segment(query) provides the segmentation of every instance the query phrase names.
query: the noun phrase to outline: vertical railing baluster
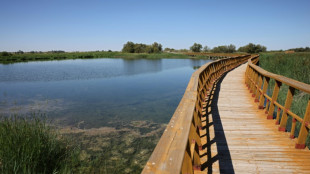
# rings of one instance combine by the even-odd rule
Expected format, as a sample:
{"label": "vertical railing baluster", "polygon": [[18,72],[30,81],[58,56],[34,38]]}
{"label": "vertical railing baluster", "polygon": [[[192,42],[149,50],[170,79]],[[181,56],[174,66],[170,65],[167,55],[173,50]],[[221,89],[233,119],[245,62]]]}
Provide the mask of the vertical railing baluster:
{"label": "vertical railing baluster", "polygon": [[293,100],[293,96],[294,94],[295,88],[291,87],[289,87],[286,99],[284,109],[285,107],[285,109],[282,114],[280,125],[280,126],[278,130],[280,131],[284,131],[286,130],[287,118],[287,113],[290,108],[291,104]]}
{"label": "vertical railing baluster", "polygon": [[245,80],[245,84],[247,84],[247,76],[249,69],[249,65],[247,65],[245,73],[245,78],[246,76]]}
{"label": "vertical railing baluster", "polygon": [[250,75],[250,80],[249,84],[250,82],[249,87],[250,93],[254,92],[252,91],[254,79],[255,71],[252,67],[252,69]]}
{"label": "vertical railing baluster", "polygon": [[252,94],[253,92],[252,97],[255,97],[256,86],[257,86],[258,72],[256,71],[254,71],[253,82],[252,89],[251,87],[251,92]]}
{"label": "vertical railing baluster", "polygon": [[258,102],[259,102],[259,98],[261,91],[260,91],[263,81],[263,76],[260,74],[258,74],[259,78],[258,76],[258,83],[256,92],[255,96],[255,100],[253,101]]}
{"label": "vertical railing baluster", "polygon": [[296,120],[293,116],[292,121],[292,123],[290,135],[290,138],[293,139],[295,138],[295,132],[296,124]]}
{"label": "vertical railing baluster", "polygon": [[276,118],[276,123],[274,124],[279,125],[280,123],[279,122],[281,110],[278,106]]}
{"label": "vertical railing baluster", "polygon": [[252,67],[249,67],[249,70],[247,76],[247,86],[249,90],[251,85],[251,79],[252,81],[251,77],[251,73],[252,75],[253,71]]}
{"label": "vertical railing baluster", "polygon": [[275,81],[275,86],[273,91],[272,100],[270,102],[268,114],[267,119],[273,119],[273,115],[275,106],[274,102],[277,101],[279,91],[282,84],[281,82],[277,81]]}
{"label": "vertical railing baluster", "polygon": [[186,147],[186,150],[184,156],[182,164],[182,174],[193,174],[193,169],[191,157],[190,147],[191,143],[191,139],[190,141],[189,139]]}
{"label": "vertical railing baluster", "polygon": [[309,131],[306,126],[309,125],[310,125],[310,99],[309,97],[308,102],[306,110],[300,130],[296,145],[295,144],[295,148],[300,149],[304,149],[305,147],[305,145],[308,133],[309,133]]}
{"label": "vertical railing baluster", "polygon": [[265,95],[267,91],[269,84],[270,79],[269,77],[265,77],[264,80],[263,89],[261,94],[260,95],[259,103],[258,108],[260,109],[264,109]]}

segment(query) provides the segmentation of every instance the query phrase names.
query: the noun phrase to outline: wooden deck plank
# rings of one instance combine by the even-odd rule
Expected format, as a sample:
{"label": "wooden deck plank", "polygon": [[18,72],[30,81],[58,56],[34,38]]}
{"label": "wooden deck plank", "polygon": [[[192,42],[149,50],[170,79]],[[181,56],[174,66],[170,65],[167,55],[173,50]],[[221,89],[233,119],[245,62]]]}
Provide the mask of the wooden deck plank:
{"label": "wooden deck plank", "polygon": [[307,149],[301,150],[295,148],[295,139],[291,140],[288,133],[279,132],[274,120],[267,120],[266,115],[263,110],[258,110],[258,107],[244,83],[246,63],[228,73],[223,79],[219,81],[213,94],[213,101],[207,105],[208,113],[202,120],[204,129],[200,132],[202,136],[201,140],[204,148],[201,152],[202,158],[201,157],[203,171],[197,171],[194,173],[287,173],[310,173],[310,151]]}

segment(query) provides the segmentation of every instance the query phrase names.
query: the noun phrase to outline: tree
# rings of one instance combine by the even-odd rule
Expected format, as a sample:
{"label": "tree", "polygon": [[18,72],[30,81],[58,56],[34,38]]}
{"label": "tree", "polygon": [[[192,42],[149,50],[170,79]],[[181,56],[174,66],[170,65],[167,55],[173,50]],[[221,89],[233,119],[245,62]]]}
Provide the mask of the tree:
{"label": "tree", "polygon": [[200,52],[202,48],[202,45],[197,43],[194,43],[193,46],[190,47],[190,50],[194,52]]}
{"label": "tree", "polygon": [[20,50],[15,53],[17,54],[23,54],[25,53],[21,50]]}
{"label": "tree", "polygon": [[128,41],[127,43],[123,45],[122,53],[123,52],[130,53],[134,53],[135,51],[135,44],[132,42]]}
{"label": "tree", "polygon": [[203,52],[209,52],[210,50],[211,49],[207,46],[206,45],[203,49]]}
{"label": "tree", "polygon": [[141,43],[139,44],[135,44],[134,47],[134,53],[146,53],[147,51],[146,52],[147,45]]}
{"label": "tree", "polygon": [[213,48],[212,52],[217,53],[232,53],[236,51],[236,49],[235,45],[231,44],[229,45],[224,45],[216,47]]}
{"label": "tree", "polygon": [[157,53],[162,52],[162,45],[156,42],[154,42],[151,47],[152,47],[152,53]]}
{"label": "tree", "polygon": [[152,45],[148,45],[140,43],[135,43],[128,41],[123,47],[122,52],[131,53],[158,53],[162,52],[162,45],[156,42],[155,41]]}
{"label": "tree", "polygon": [[266,47],[259,44],[256,45],[252,43],[249,43],[249,44],[239,48],[238,51],[241,52],[245,52],[253,54],[253,53],[266,52],[267,48]]}
{"label": "tree", "polygon": [[236,51],[236,46],[232,44],[231,44],[227,46],[227,53],[232,53]]}

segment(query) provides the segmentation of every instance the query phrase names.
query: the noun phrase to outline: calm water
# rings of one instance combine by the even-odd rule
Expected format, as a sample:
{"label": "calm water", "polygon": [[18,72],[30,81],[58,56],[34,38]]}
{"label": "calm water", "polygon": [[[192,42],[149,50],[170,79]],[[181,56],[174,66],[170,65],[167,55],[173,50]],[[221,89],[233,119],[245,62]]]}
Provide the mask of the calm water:
{"label": "calm water", "polygon": [[85,128],[107,126],[114,126],[119,125],[120,120],[124,122],[135,120],[148,120],[160,123],[165,123],[169,121],[183,94],[191,75],[196,67],[206,63],[210,60],[170,59],[159,59],[153,60],[137,59],[133,60],[123,59],[85,59],[83,60],[74,60],[52,61],[21,63],[5,65],[0,65],[0,114],[5,115],[15,113],[43,113],[65,125],[75,125],[82,121]]}

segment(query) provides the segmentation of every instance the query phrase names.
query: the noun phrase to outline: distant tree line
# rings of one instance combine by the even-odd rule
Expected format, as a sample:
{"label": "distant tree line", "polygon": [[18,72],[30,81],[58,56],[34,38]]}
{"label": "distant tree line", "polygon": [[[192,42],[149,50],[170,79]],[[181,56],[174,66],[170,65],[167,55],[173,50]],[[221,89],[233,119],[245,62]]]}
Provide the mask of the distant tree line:
{"label": "distant tree line", "polygon": [[65,51],[61,50],[54,50],[50,51],[47,52],[51,53],[65,53]]}
{"label": "distant tree line", "polygon": [[[232,44],[228,45],[223,45],[215,47],[212,49],[207,46],[202,47],[202,45],[198,43],[194,43],[189,49],[183,49],[165,48],[164,51],[167,52],[176,52],[174,53],[183,52],[203,52],[224,53],[233,53],[238,51],[239,52],[253,53],[266,52],[267,48],[263,45],[250,43],[244,46],[242,46],[237,49],[236,50],[236,46]],[[122,52],[129,53],[159,53],[163,51],[162,45],[156,42],[150,45],[139,43],[135,43],[128,41],[127,43],[123,45],[123,47]],[[0,56],[3,57],[7,57],[18,54],[22,54],[29,53],[33,54],[44,53],[66,53],[65,51],[61,50],[54,50],[45,52],[39,51],[33,51],[25,52],[21,50],[19,50],[15,52],[10,52],[4,51],[0,52]],[[299,47],[301,48],[296,48],[288,49],[289,51],[300,52],[310,52],[310,47]],[[109,52],[113,52],[110,50],[106,51]],[[102,50],[101,52],[107,52],[103,50]],[[96,52],[100,52],[98,49]],[[76,51],[77,54],[80,51]],[[282,50],[277,50],[280,51],[284,51]]]}
{"label": "distant tree line", "polygon": [[253,53],[266,52],[267,48],[266,47],[259,44],[256,45],[252,43],[250,43],[247,45],[239,48],[238,51],[241,52]]}
{"label": "distant tree line", "polygon": [[290,51],[301,52],[310,52],[310,48],[308,47],[302,48],[304,47],[299,47],[301,48],[295,48],[289,49]]}
{"label": "distant tree line", "polygon": [[162,52],[162,45],[156,42],[155,41],[152,45],[148,45],[140,43],[135,43],[128,41],[127,43],[123,45],[123,47],[122,52],[129,53],[158,53]]}
{"label": "distant tree line", "polygon": [[[228,45],[223,45],[215,47],[212,49],[211,49],[207,46],[202,47],[202,45],[198,43],[194,43],[190,48],[189,50],[190,50],[193,52],[205,52],[222,53],[233,53],[237,51],[239,52],[256,53],[262,52],[266,52],[266,47],[259,44],[256,45],[252,43],[249,43],[249,44],[239,48],[240,49],[236,50],[236,46],[232,44]],[[170,48],[166,50],[172,50]],[[175,51],[174,48],[173,50]]]}
{"label": "distant tree line", "polygon": [[176,52],[179,51],[172,48],[168,48],[168,47],[163,50],[166,52]]}
{"label": "distant tree line", "polygon": [[215,46],[212,50],[212,52],[217,53],[232,53],[236,52],[236,46],[232,44],[228,45],[224,45],[216,47]]}

